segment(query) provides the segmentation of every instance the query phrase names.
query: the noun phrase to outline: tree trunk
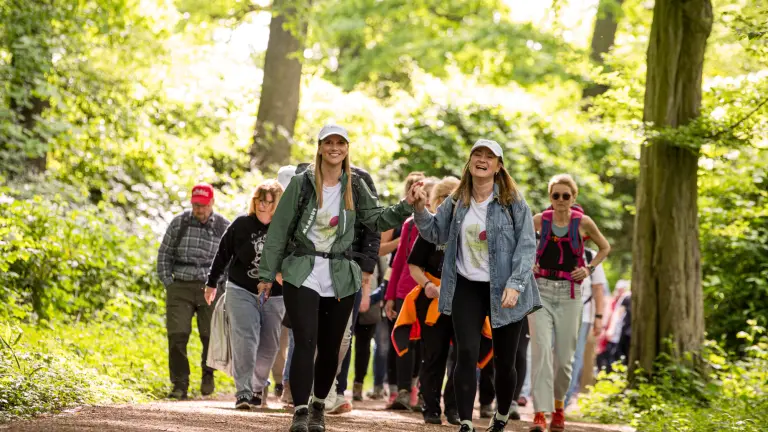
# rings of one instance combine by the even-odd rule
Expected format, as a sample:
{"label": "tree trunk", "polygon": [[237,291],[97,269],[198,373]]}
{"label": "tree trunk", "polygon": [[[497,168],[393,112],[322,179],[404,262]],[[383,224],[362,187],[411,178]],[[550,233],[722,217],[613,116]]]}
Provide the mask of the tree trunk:
{"label": "tree trunk", "polygon": [[[641,166],[637,195],[637,210],[633,256],[632,335],[630,355],[630,378],[638,367],[650,374],[659,354],[666,353],[676,360],[684,360],[683,352],[696,353],[702,345],[704,331],[703,300],[698,232],[697,183],[698,150],[676,147],[672,141],[654,140],[642,149]],[[644,114],[644,120],[656,127],[680,127],[699,115],[702,96],[702,73],[706,42],[712,28],[713,14],[710,0],[656,0],[647,57],[647,75]]]}
{"label": "tree trunk", "polygon": [[256,125],[251,150],[251,167],[266,170],[288,163],[299,106],[302,65],[302,57],[303,39],[307,29],[306,13],[309,2],[297,0],[275,0],[273,4],[273,14],[270,25],[270,32],[264,67],[263,81]]}
{"label": "tree trunk", "polygon": [[[600,0],[591,43],[590,59],[596,64],[600,65],[604,64],[604,56],[614,45],[618,24],[617,20],[620,14],[623,0]],[[583,90],[582,98],[584,99],[597,96],[607,91],[608,87],[604,85],[592,83]]]}

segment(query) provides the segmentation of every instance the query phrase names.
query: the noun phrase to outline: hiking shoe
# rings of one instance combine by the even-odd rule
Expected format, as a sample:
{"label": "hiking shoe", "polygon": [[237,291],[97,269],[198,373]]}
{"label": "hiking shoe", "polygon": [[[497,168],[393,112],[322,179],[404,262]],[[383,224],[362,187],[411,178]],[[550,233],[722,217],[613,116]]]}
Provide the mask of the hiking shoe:
{"label": "hiking shoe", "polygon": [[239,410],[250,410],[251,408],[250,401],[248,397],[243,395],[243,396],[238,397],[236,401],[235,408]]}
{"label": "hiking shoe", "polygon": [[215,390],[215,385],[213,373],[203,373],[200,389],[201,395],[206,396],[211,395]]}
{"label": "hiking shoe", "polygon": [[533,423],[535,424],[529,428],[529,432],[546,432],[547,428],[546,418],[544,412],[536,412]]}
{"label": "hiking shoe", "polygon": [[289,430],[291,432],[308,432],[308,422],[309,412],[307,408],[300,408],[302,409],[295,410],[293,418],[292,424]]}
{"label": "hiking shoe", "polygon": [[359,383],[355,382],[353,385],[353,401],[362,401],[363,399],[363,383]]}
{"label": "hiking shoe", "polygon": [[434,413],[424,412],[423,415],[424,421],[426,424],[430,424],[441,425],[442,421],[441,417],[439,413]]}
{"label": "hiking shoe", "polygon": [[312,402],[310,405],[308,425],[308,432],[325,432],[325,404],[320,402]]}
{"label": "hiking shoe", "polygon": [[517,403],[520,407],[524,407],[526,406],[528,401],[526,397],[524,396],[522,396],[518,398]]}
{"label": "hiking shoe", "polygon": [[489,426],[486,430],[486,432],[504,432],[507,423],[506,421],[502,421],[496,418],[494,413],[494,415],[490,422]]}
{"label": "hiking shoe", "polygon": [[521,420],[521,417],[516,405],[514,404],[513,404],[510,409],[509,418],[511,420],[517,421]]}
{"label": "hiking shoe", "polygon": [[563,409],[557,409],[552,415],[550,426],[550,432],[561,432],[565,431],[565,418]]}
{"label": "hiking shoe", "polygon": [[407,389],[403,389],[398,392],[395,399],[390,406],[389,409],[394,410],[406,410],[411,411],[410,398],[410,393]]}
{"label": "hiking shoe", "polygon": [[[423,395],[419,392],[416,399],[416,403],[412,405],[412,409],[414,412],[421,413],[423,412],[424,402]],[[411,401],[413,401],[413,397],[411,397]]]}
{"label": "hiking shoe", "polygon": [[282,402],[288,404],[293,404],[293,400],[290,385],[288,381],[286,381],[284,385],[284,389],[282,398]]}
{"label": "hiking shoe", "polygon": [[417,386],[413,386],[411,390],[410,397],[410,406],[413,407],[420,406],[419,401],[420,394],[419,389]]}
{"label": "hiking shoe", "polygon": [[353,408],[351,403],[346,400],[343,395],[337,395],[334,401],[331,405],[326,405],[325,409],[328,414],[342,414],[350,412]]}
{"label": "hiking shoe", "polygon": [[476,432],[476,431],[473,427],[466,424],[462,424],[459,430],[459,432]]}
{"label": "hiking shoe", "polygon": [[187,392],[186,390],[178,387],[175,387],[169,394],[167,397],[168,399],[181,400],[186,400],[188,399]]}
{"label": "hiking shoe", "polygon": [[275,385],[275,391],[274,389],[275,396],[279,399],[282,397],[284,389],[284,385],[281,383],[279,383]]}
{"label": "hiking shoe", "polygon": [[367,395],[368,398],[372,400],[381,400],[385,397],[384,390],[383,386],[374,386],[374,387],[373,391],[369,392]]}
{"label": "hiking shoe", "polygon": [[261,393],[254,393],[248,402],[251,408],[260,408],[264,405],[264,400]]}
{"label": "hiking shoe", "polygon": [[459,416],[457,411],[456,411],[450,410],[452,411],[446,411],[445,414],[448,423],[454,425],[460,425],[461,423]]}
{"label": "hiking shoe", "polygon": [[481,405],[480,408],[480,418],[493,418],[495,413],[495,411],[492,404],[489,404],[485,405]]}

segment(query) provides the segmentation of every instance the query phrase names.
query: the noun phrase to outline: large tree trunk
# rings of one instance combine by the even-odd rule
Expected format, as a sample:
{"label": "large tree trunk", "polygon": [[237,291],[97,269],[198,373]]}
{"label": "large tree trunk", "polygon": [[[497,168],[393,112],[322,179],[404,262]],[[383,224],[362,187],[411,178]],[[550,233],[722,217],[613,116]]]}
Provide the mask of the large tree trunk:
{"label": "large tree trunk", "polygon": [[[617,20],[620,14],[622,4],[624,0],[600,0],[591,43],[590,59],[596,64],[600,65],[604,64],[604,56],[614,45],[618,24]],[[608,87],[604,85],[593,83],[583,89],[582,98],[586,99],[592,97],[597,96],[607,91]]]}
{"label": "large tree trunk", "polygon": [[265,58],[263,82],[255,130],[251,150],[251,167],[265,170],[286,164],[290,157],[290,149],[299,107],[302,66],[301,62],[303,39],[307,29],[307,20],[306,13],[309,2],[298,0],[275,0],[273,4],[273,14],[270,25],[270,34]]}
{"label": "large tree trunk", "polygon": [[[654,140],[642,149],[640,175],[637,193],[637,210],[633,267],[632,334],[630,357],[630,378],[638,366],[648,373],[653,373],[653,363],[661,353],[668,353],[676,360],[682,360],[685,352],[696,353],[702,345],[704,331],[703,302],[698,232],[697,181],[698,151],[675,146],[673,142]],[[710,0],[656,0],[647,58],[647,76],[644,112],[644,120],[656,127],[680,127],[699,115],[702,96],[702,73],[706,42],[712,28],[713,14]]]}

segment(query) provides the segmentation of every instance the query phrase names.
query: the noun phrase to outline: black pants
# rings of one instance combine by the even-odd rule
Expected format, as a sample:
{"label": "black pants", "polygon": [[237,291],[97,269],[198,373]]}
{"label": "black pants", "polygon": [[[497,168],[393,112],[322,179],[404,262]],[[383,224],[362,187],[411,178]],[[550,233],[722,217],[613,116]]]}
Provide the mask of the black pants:
{"label": "black pants", "polygon": [[[490,284],[486,282],[474,282],[457,275],[457,282],[453,300],[452,320],[457,344],[457,365],[454,375],[459,416],[461,420],[471,420],[477,388],[477,378],[476,373],[480,347],[482,327],[485,319],[490,313]],[[499,328],[492,329],[492,335],[494,351],[495,385],[497,396],[498,412],[503,415],[508,413],[516,386],[517,375],[515,365],[517,346],[524,319]]]}
{"label": "black pants", "polygon": [[[424,290],[416,301],[417,316],[421,326],[421,342],[423,361],[420,372],[420,392],[424,400],[423,412],[441,414],[440,399],[452,339],[454,334],[452,322],[449,316],[441,315],[435,324],[431,326],[425,324],[428,309],[432,300],[426,297]],[[449,374],[445,388],[445,392],[443,396],[446,412],[457,411],[453,374]]]}
{"label": "black pants", "polygon": [[376,328],[376,324],[368,325],[363,325],[356,323],[354,328],[355,344],[355,374],[354,383],[363,383],[367,374],[371,351],[371,342],[375,333]]}
{"label": "black pants", "polygon": [[392,340],[391,335],[394,329],[395,321],[397,320],[391,320],[387,318],[387,322],[389,326],[389,348],[387,358],[387,383],[391,386],[396,386],[398,377],[397,376],[397,354]]}
{"label": "black pants", "polygon": [[314,290],[304,287],[296,287],[286,282],[283,287],[286,312],[290,319],[294,336],[295,347],[291,363],[290,376],[291,390],[295,406],[307,405],[314,382],[314,393],[316,397],[323,399],[327,396],[336,376],[340,347],[354,304],[355,296],[348,296],[338,300],[332,297],[321,297]]}
{"label": "black pants", "polygon": [[[516,385],[513,397],[513,401],[519,399],[524,384],[527,367],[526,354],[529,341],[529,325],[526,317],[523,321],[523,325],[518,344],[516,355],[515,367],[516,373]],[[496,396],[494,385],[495,373],[493,362],[489,362],[481,371],[480,376],[479,391],[480,395],[479,400],[481,405],[491,405]]]}
{"label": "black pants", "polygon": [[[398,391],[403,390],[411,390],[412,379],[418,377],[421,368],[422,358],[422,349],[420,341],[410,341],[408,351],[399,357],[394,350],[390,351],[396,356],[396,366],[397,382]],[[402,299],[396,299],[396,309],[399,313],[405,300]],[[423,315],[426,316],[426,310]]]}
{"label": "black pants", "polygon": [[168,342],[170,379],[175,388],[188,390],[190,369],[187,354],[187,346],[191,332],[191,323],[193,316],[197,314],[197,322],[200,338],[203,348],[201,364],[203,375],[212,374],[214,370],[206,365],[210,334],[210,328],[213,306],[209,306],[205,301],[203,288],[205,283],[201,281],[175,281],[166,288],[166,323]]}

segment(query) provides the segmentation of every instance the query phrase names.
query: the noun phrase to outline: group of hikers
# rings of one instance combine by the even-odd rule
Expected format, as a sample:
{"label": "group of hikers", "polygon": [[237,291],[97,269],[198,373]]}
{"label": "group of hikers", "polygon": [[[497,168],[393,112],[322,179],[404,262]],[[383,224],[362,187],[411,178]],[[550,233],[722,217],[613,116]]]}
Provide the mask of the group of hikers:
{"label": "group of hikers", "polygon": [[[535,414],[529,431],[564,431],[566,402],[577,392],[589,334],[602,334],[604,310],[622,310],[621,319],[629,323],[627,297],[606,304],[607,281],[601,267],[611,248],[593,220],[576,203],[579,188],[570,174],[555,175],[546,187],[552,206],[534,215],[506,168],[502,147],[495,141],[480,138],[473,146],[460,177],[430,178],[415,172],[406,177],[403,199],[393,206],[381,207],[370,174],[351,165],[352,142],[346,129],[328,124],[318,133],[315,163],[280,168],[277,179],[258,184],[249,201],[248,212],[231,222],[213,210],[214,188],[202,183],[191,189],[192,209],[173,218],[158,251],[158,273],[167,290],[167,323],[172,399],[186,399],[190,374],[186,351],[194,313],[203,347],[201,393],[208,396],[215,389],[209,351],[213,308],[226,310],[231,373],[236,383],[236,409],[247,409],[264,404],[271,371],[278,357],[284,373],[276,378],[284,399],[295,405],[290,432],[325,432],[325,413],[345,413],[353,408],[345,398],[353,334],[355,338],[353,400],[361,400],[374,338],[374,388],[368,398],[385,398],[384,381],[389,382],[389,409],[419,410],[428,424],[442,424],[442,416],[465,432],[475,431],[472,416],[479,382],[481,417],[491,418],[486,431],[503,431],[509,420],[519,420],[518,404],[528,402],[522,394],[527,375]],[[621,331],[605,342],[603,363],[619,359],[628,342]],[[596,244],[596,250],[584,248],[586,239]]]}

